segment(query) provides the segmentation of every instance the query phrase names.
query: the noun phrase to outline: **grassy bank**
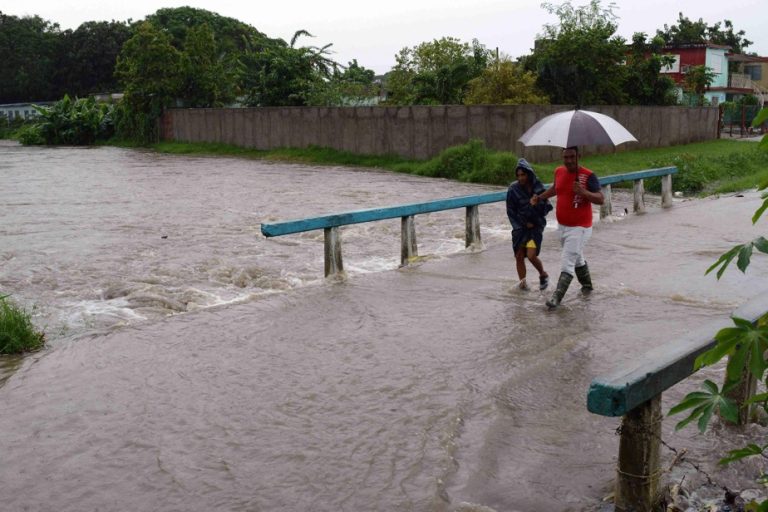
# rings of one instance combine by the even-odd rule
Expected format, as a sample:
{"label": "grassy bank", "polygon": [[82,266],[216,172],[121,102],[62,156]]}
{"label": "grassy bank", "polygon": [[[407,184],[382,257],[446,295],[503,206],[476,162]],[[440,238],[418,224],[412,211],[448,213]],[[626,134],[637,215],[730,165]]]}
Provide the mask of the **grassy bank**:
{"label": "grassy bank", "polygon": [[[768,178],[768,151],[760,150],[757,143],[733,140],[715,140],[705,142],[662,148],[643,149],[631,151],[620,150],[613,154],[590,156],[582,159],[582,164],[602,176],[667,166],[677,166],[680,172],[673,180],[675,189],[690,194],[702,194],[721,193],[752,188]],[[517,157],[514,153],[489,150],[481,141],[472,141],[466,144],[447,149],[437,156],[427,161],[415,161],[396,156],[378,155],[373,156],[359,155],[327,148],[285,149],[262,151],[221,144],[164,142],[153,146],[155,150],[165,153],[244,157],[325,165],[345,165],[381,168],[397,172],[452,179],[461,181],[505,186],[514,180],[514,169]],[[533,165],[543,182],[550,182],[559,161]],[[647,180],[646,189],[657,192],[660,186],[658,180]]]}
{"label": "grassy bank", "polygon": [[30,314],[15,304],[6,296],[0,296],[0,355],[5,354],[17,354],[36,350],[42,347],[45,341],[44,334],[36,330],[31,321]]}

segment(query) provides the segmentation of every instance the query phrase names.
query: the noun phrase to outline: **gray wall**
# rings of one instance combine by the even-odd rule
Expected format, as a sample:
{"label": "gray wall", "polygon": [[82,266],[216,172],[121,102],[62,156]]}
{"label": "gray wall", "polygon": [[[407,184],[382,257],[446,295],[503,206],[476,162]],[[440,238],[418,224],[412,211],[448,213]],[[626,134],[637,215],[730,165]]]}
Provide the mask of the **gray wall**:
{"label": "gray wall", "polygon": [[[484,105],[476,106],[340,107],[272,107],[216,109],[172,109],[164,112],[162,122],[162,139],[189,142],[217,142],[264,150],[285,147],[304,148],[313,145],[364,154],[394,154],[413,159],[428,159],[446,148],[464,143],[473,138],[483,139],[489,148],[513,152],[536,162],[557,160],[560,156],[557,149],[542,147],[526,148],[516,140],[541,117],[573,107],[550,105]],[[613,117],[628,129],[639,141],[622,145],[617,148],[601,146],[583,148],[585,154],[606,153],[631,149],[675,145],[718,138],[718,109],[714,107],[665,107],[597,106],[587,108]]]}

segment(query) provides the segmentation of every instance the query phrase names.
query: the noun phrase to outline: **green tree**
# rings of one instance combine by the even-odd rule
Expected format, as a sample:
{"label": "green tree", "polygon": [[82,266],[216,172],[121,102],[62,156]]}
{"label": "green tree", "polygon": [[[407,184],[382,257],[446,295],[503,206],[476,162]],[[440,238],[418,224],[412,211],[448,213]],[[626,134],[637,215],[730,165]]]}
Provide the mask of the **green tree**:
{"label": "green tree", "polygon": [[116,75],[123,85],[124,96],[117,117],[117,131],[119,136],[141,143],[155,142],[158,137],[157,123],[164,108],[171,106],[179,95],[183,77],[181,53],[172,46],[168,36],[148,22],[142,22],[136,29],[135,33],[125,44],[117,60]]}
{"label": "green tree", "polygon": [[348,66],[341,71],[337,67],[330,79],[317,81],[307,98],[307,103],[311,105],[334,106],[359,105],[379,96],[380,86],[374,82],[375,75],[374,71],[359,65],[356,59],[348,63]]}
{"label": "green tree", "polygon": [[661,54],[663,39],[658,36],[646,43],[646,33],[635,33],[629,53],[626,58],[626,83],[624,88],[628,104],[643,105],[674,105],[677,101],[675,81],[661,72],[662,67],[669,65],[673,62],[673,56]]}
{"label": "green tree", "polygon": [[690,67],[684,76],[683,85],[684,83],[684,89],[696,99],[697,104],[704,105],[704,94],[716,76],[712,69],[704,65]]}
{"label": "green tree", "polygon": [[60,31],[58,24],[53,24],[37,16],[18,17],[6,15],[0,12],[0,103],[31,101],[43,101],[56,99],[58,92],[52,82],[56,64]]}
{"label": "green tree", "polygon": [[535,73],[524,70],[523,66],[512,62],[507,56],[495,61],[483,70],[481,75],[471,80],[468,85],[468,89],[464,99],[464,104],[545,104],[549,103],[548,97],[537,89]]}
{"label": "green tree", "polygon": [[213,32],[219,51],[226,54],[234,53],[239,54],[243,53],[249,45],[256,41],[271,41],[268,37],[255,28],[236,19],[222,16],[210,11],[185,6],[176,8],[163,8],[146,17],[145,21],[148,21],[168,35],[173,46],[180,50],[184,47],[187,37],[187,33],[190,29],[203,25],[208,25]]}
{"label": "green tree", "polygon": [[181,55],[181,65],[183,73],[183,81],[179,93],[179,97],[187,107],[207,107],[220,106],[234,99],[236,88],[236,68],[233,60],[218,51],[214,33],[206,23],[191,28],[187,31],[184,46],[184,50]]}
{"label": "green tree", "polygon": [[66,94],[80,97],[99,92],[116,92],[118,88],[117,80],[114,75],[116,59],[124,43],[131,37],[131,30],[128,23],[120,22],[101,22],[91,21],[81,24],[75,31],[67,30],[60,34],[56,64],[56,70],[53,76],[54,86],[58,98]]}
{"label": "green tree", "polygon": [[462,104],[470,80],[479,76],[489,63],[490,52],[475,39],[471,45],[449,36],[429,42],[425,42],[413,48],[403,48],[396,56],[396,64],[387,75],[386,82],[388,93],[388,103],[401,105],[414,104]]}
{"label": "green tree", "polygon": [[[680,12],[677,23],[670,26],[665,24],[663,30],[657,30],[657,35],[663,39],[666,45],[674,46],[686,44],[706,43],[710,42],[716,44],[730,46],[734,53],[740,53],[753,43],[745,38],[745,31],[734,32],[733,23],[728,19],[710,26],[700,18],[696,21],[692,21]],[[720,27],[724,25],[724,30]]]}
{"label": "green tree", "polygon": [[301,106],[309,104],[310,99],[337,70],[339,66],[327,55],[330,44],[322,47],[295,47],[299,37],[310,34],[304,30],[299,30],[294,35],[289,45],[282,40],[262,41],[260,46],[248,47],[241,58],[242,68],[241,76],[243,89],[245,93],[245,103],[250,106]]}
{"label": "green tree", "polygon": [[538,73],[538,87],[549,96],[552,103],[584,105],[593,104],[621,104],[626,102],[625,86],[627,73],[626,67],[620,65],[625,59],[626,53],[625,40],[614,34],[617,28],[613,4],[603,9],[599,0],[592,0],[587,6],[573,7],[569,1],[559,5],[544,2],[543,8],[560,19],[559,24],[544,25],[544,34],[536,43],[533,54],[523,60],[527,69]]}

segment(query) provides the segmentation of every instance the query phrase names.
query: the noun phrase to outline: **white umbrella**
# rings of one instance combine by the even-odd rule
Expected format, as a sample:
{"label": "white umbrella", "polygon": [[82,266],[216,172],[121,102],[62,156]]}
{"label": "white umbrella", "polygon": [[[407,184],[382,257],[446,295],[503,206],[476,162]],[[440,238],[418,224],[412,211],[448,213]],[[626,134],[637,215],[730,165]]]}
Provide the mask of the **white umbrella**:
{"label": "white umbrella", "polygon": [[552,146],[564,148],[573,146],[594,145],[614,145],[637,140],[629,131],[611,117],[595,112],[583,110],[573,110],[550,115],[540,120],[525,132],[518,140],[527,146]]}

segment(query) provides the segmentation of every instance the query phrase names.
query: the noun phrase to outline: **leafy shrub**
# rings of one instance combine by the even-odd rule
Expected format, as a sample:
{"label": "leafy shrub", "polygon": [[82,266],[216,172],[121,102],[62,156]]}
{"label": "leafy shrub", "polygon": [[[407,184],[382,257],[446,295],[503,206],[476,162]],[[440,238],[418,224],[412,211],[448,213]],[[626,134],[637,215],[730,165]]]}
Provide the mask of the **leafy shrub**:
{"label": "leafy shrub", "polygon": [[488,152],[483,141],[474,138],[465,144],[457,146],[450,147],[444,150],[437,156],[427,162],[417,169],[416,173],[424,176],[437,177],[459,180],[487,166]]}
{"label": "leafy shrub", "polygon": [[113,105],[98,103],[92,98],[72,99],[65,95],[63,99],[48,107],[33,106],[40,115],[34,125],[41,138],[36,138],[31,132],[21,143],[30,144],[36,144],[91,145],[108,139],[114,134]]}
{"label": "leafy shrub", "polygon": [[[734,152],[726,155],[715,157],[704,157],[687,153],[683,153],[668,159],[654,161],[649,164],[651,168],[674,166],[678,167],[678,174],[673,176],[674,189],[688,193],[700,193],[719,180],[738,178],[756,173],[768,167],[768,153],[761,151],[756,147],[748,151]],[[661,187],[661,178],[649,178],[644,183],[647,191],[660,193]]]}
{"label": "leafy shrub", "polygon": [[7,296],[0,296],[0,354],[10,354],[19,353],[36,350],[42,347],[45,341],[43,333],[37,331],[32,324],[29,313],[19,307],[9,300]]}
{"label": "leafy shrub", "polygon": [[21,127],[16,133],[19,142],[25,145],[41,145],[45,144],[45,140],[42,135],[39,125],[35,124],[28,124]]}

